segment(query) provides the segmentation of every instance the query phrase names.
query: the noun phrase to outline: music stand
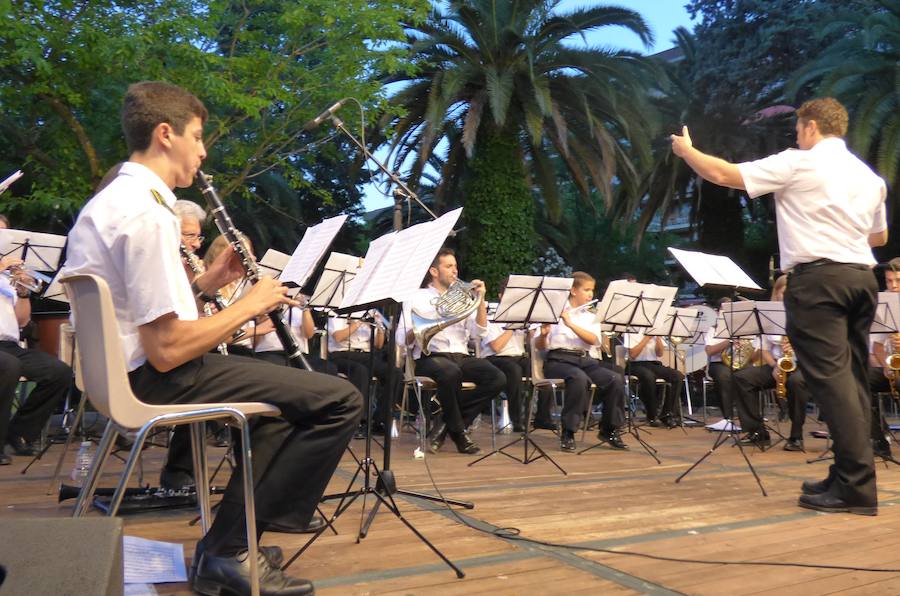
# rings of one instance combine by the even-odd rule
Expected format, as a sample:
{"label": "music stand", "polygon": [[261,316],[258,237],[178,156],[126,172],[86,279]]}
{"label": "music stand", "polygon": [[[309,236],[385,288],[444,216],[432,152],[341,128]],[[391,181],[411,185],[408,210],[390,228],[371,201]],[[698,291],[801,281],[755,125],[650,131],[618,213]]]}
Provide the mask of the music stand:
{"label": "music stand", "polygon": [[[362,269],[350,284],[336,313],[345,314],[380,307],[391,322],[388,338],[388,354],[396,351],[396,333],[400,317],[397,311],[400,304],[416,292],[425,273],[458,219],[462,209],[457,209],[435,220],[382,236],[370,243]],[[333,497],[341,499],[330,520],[332,524],[357,498],[362,497],[361,525],[357,543],[367,536],[369,528],[382,504],[461,578],[465,576],[464,572],[440,551],[403,516],[393,496],[398,493],[444,503],[444,498],[398,489],[393,473],[390,469],[391,441],[391,408],[385,408],[384,463],[380,470],[371,455],[362,459],[345,492]],[[327,525],[314,534],[281,568],[286,569],[325,531]],[[370,494],[376,502],[363,524],[367,498]],[[357,490],[350,490],[362,475],[363,486]],[[455,502],[469,509],[474,507],[472,503]],[[396,368],[390,367],[389,374],[394,376]]]}
{"label": "music stand", "polygon": [[49,272],[58,270],[61,253],[66,242],[66,236],[13,229],[0,229],[0,257],[12,256],[23,261],[25,267],[38,271]]}
{"label": "music stand", "polygon": [[363,264],[363,259],[355,256],[336,252],[332,252],[327,261],[309,302],[309,306],[324,309],[339,308],[348,285],[357,275]]}
{"label": "music stand", "polygon": [[[678,288],[631,282],[624,280],[616,280],[609,284],[599,305],[595,319],[606,331],[623,332],[632,332],[636,329],[645,329],[654,327],[665,313],[665,307],[672,303]],[[629,408],[626,403],[626,433],[632,436],[659,465],[662,461],[656,456],[657,450],[641,437],[638,427],[634,422]],[[626,389],[626,401],[630,396],[630,380],[626,363],[624,378]],[[603,445],[607,442],[602,440],[579,451],[579,455]]]}
{"label": "music stand", "polygon": [[[574,282],[573,278],[564,278],[518,275],[510,275],[501,300],[493,320],[496,323],[506,323],[508,328],[523,329],[533,324],[558,323]],[[530,437],[530,433],[533,399],[529,399],[523,433],[516,439],[488,453],[469,463],[469,467],[497,453],[504,455],[522,464],[526,464],[544,457],[565,475],[566,471]],[[522,459],[505,452],[519,442],[523,442],[523,455]]]}

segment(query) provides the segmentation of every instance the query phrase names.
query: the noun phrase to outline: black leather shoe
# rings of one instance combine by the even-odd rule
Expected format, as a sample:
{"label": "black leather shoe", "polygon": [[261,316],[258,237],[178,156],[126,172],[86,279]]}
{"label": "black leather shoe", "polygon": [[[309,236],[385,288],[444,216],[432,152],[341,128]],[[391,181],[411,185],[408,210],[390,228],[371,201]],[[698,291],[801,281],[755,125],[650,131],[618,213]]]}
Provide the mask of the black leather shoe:
{"label": "black leather shoe", "polygon": [[566,452],[575,452],[576,448],[576,444],[573,432],[567,431],[563,431],[560,438],[560,447],[561,451]]}
{"label": "black leather shoe", "polygon": [[305,526],[296,526],[284,525],[276,523],[268,523],[266,526],[266,531],[271,532],[296,534],[309,533],[316,533],[327,525],[326,520],[320,515],[315,514],[311,519],[309,523]]}
{"label": "black leather shoe", "polygon": [[480,447],[473,441],[472,441],[467,432],[464,431],[459,433],[450,432],[449,434],[456,446],[459,453],[474,455],[480,453]]}
{"label": "black leather shoe", "polygon": [[7,440],[12,449],[16,455],[27,456],[34,456],[39,452],[33,442],[29,442],[23,436],[10,434]]}
{"label": "black leather shoe", "polygon": [[[269,562],[273,567],[280,567],[284,562],[284,555],[280,546],[258,546],[259,551]],[[202,556],[204,551],[203,542],[201,541],[197,543],[192,561],[189,578],[193,578],[196,574],[199,561]]]}
{"label": "black leather shoe", "polygon": [[[205,553],[201,555],[192,584],[195,592],[210,596],[219,596],[224,593],[229,594],[251,594],[249,577],[250,569],[246,551],[234,557],[215,557]],[[264,596],[302,596],[314,594],[314,586],[310,580],[291,577],[283,573],[279,567],[272,565],[261,552],[258,561],[260,594]]]}
{"label": "black leather shoe", "polygon": [[430,453],[434,454],[438,452],[442,446],[446,438],[448,431],[446,424],[441,423],[436,426],[428,436],[428,448]]}
{"label": "black leather shoe", "polygon": [[550,430],[554,431],[557,430],[557,426],[552,422],[535,419],[533,423],[533,428],[543,430]]}
{"label": "black leather shoe", "polygon": [[0,452],[0,465],[10,465],[12,462],[12,458],[4,453]]}
{"label": "black leather shoe", "polygon": [[831,483],[830,477],[822,481],[803,481],[801,488],[802,494],[807,495],[818,495],[827,492]]}
{"label": "black leather shoe", "polygon": [[794,438],[789,438],[785,443],[783,450],[786,451],[797,452],[801,452],[805,451],[802,439]]}
{"label": "black leather shoe", "polygon": [[829,492],[825,492],[820,494],[812,495],[805,494],[800,496],[797,503],[800,507],[829,513],[834,512],[846,512],[859,515],[873,516],[877,515],[877,505],[873,506],[865,505],[856,505],[850,504],[835,496]]}
{"label": "black leather shoe", "polygon": [[754,446],[762,448],[771,446],[771,440],[769,435],[758,432],[750,432],[738,441],[743,446]]}
{"label": "black leather shoe", "polygon": [[177,491],[195,488],[195,480],[191,474],[182,470],[171,469],[164,467],[161,472],[160,477],[160,485],[162,489]]}
{"label": "black leather shoe", "polygon": [[606,443],[611,447],[615,449],[625,450],[629,448],[627,446],[622,440],[618,429],[609,429],[605,430],[598,431],[598,439]]}

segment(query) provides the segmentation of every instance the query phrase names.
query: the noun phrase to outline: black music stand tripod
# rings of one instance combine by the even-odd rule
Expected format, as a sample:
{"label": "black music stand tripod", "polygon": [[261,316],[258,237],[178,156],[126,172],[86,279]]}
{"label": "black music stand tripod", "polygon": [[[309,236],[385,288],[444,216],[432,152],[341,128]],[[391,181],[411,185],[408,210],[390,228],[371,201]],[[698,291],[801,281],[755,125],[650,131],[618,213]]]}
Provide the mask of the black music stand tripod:
{"label": "black music stand tripod", "polygon": [[[573,280],[564,278],[535,277],[511,275],[493,321],[506,323],[510,328],[528,329],[531,324],[557,323],[565,306]],[[522,464],[527,464],[540,459],[546,459],[565,475],[566,471],[541,447],[530,436],[531,420],[535,391],[533,391],[526,409],[523,433],[516,439],[488,453],[469,463],[470,467],[497,453],[504,455]],[[521,459],[506,451],[521,442],[523,443],[523,455]],[[526,350],[532,350],[530,333],[527,340]]]}

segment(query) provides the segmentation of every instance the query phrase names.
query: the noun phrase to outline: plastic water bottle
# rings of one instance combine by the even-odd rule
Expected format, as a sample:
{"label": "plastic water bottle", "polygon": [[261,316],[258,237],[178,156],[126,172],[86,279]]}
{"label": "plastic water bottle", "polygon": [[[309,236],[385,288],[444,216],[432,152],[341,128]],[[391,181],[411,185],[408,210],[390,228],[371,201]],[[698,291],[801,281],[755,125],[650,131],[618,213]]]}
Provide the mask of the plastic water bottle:
{"label": "plastic water bottle", "polygon": [[75,485],[81,486],[88,475],[93,458],[92,449],[92,443],[89,441],[83,441],[80,445],[70,477]]}

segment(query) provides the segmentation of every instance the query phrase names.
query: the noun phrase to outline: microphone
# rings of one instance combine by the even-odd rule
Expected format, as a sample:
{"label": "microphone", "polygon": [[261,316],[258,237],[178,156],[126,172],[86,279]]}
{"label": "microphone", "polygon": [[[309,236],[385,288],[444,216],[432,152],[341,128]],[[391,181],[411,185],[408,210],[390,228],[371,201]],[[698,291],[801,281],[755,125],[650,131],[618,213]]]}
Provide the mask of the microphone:
{"label": "microphone", "polygon": [[344,105],[345,101],[342,99],[331,106],[312,120],[307,122],[304,127],[306,130],[311,130],[319,126],[327,119],[331,117]]}

